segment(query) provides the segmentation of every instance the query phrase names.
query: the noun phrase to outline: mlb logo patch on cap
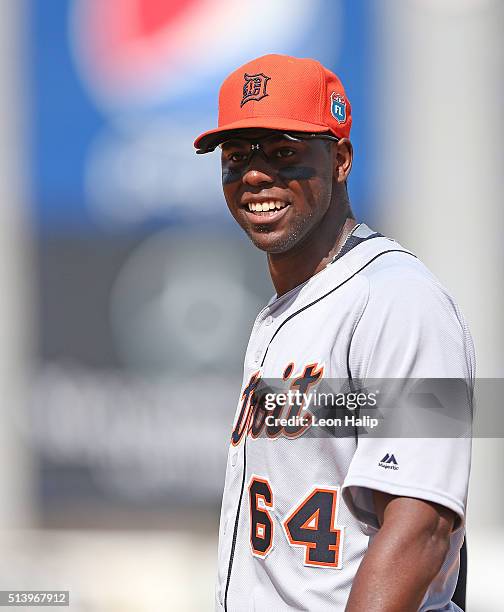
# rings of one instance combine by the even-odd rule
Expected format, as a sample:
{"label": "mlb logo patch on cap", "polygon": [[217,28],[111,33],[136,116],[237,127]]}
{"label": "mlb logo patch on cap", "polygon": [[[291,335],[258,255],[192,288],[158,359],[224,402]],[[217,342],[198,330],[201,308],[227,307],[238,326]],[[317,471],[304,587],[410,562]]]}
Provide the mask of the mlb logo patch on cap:
{"label": "mlb logo patch on cap", "polygon": [[346,120],[346,102],[343,96],[340,94],[333,92],[331,95],[331,113],[334,118],[340,123],[344,123]]}

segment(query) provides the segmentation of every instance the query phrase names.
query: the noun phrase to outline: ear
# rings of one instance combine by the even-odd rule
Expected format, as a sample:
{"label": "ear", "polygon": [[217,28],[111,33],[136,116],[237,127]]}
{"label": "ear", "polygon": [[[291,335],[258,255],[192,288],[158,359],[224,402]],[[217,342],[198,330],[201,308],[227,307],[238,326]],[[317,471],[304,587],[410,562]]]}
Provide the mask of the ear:
{"label": "ear", "polygon": [[333,143],[334,177],[338,183],[343,183],[346,181],[351,170],[353,158],[353,148],[350,140],[346,138],[342,138],[337,142]]}

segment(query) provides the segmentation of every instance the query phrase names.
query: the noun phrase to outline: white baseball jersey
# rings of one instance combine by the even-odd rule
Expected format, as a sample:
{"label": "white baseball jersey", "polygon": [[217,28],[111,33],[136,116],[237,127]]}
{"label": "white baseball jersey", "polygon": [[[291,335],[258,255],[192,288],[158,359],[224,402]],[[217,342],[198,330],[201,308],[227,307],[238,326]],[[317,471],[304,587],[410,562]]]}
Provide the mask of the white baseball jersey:
{"label": "white baseball jersey", "polygon": [[215,610],[240,611],[288,610],[343,611],[358,567],[378,527],[370,490],[428,500],[446,506],[459,516],[444,565],[429,587],[420,610],[460,610],[451,600],[457,580],[470,464],[470,438],[363,437],[355,427],[355,435],[342,437],[297,435],[289,425],[274,427],[264,436],[264,422],[254,422],[253,391],[259,379],[280,379],[314,386],[324,379],[437,378],[465,379],[471,386],[474,375],[474,352],[470,335],[456,304],[428,269],[411,253],[392,240],[372,232],[366,225],[358,225],[339,258],[306,282],[278,298],[274,297],[256,318],[245,357],[243,384],[231,437],[220,523]]}

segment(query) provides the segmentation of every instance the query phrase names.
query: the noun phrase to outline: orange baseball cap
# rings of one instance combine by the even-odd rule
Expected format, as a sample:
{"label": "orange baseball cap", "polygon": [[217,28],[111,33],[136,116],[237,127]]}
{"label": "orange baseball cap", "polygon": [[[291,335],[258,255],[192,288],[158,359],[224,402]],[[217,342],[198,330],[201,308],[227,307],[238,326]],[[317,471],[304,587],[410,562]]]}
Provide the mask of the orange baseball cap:
{"label": "orange baseball cap", "polygon": [[218,128],[203,133],[195,140],[194,145],[200,154],[211,151],[228,137],[230,132],[247,128],[261,128],[277,130],[316,133],[329,132],[338,137],[349,137],[352,120],[350,103],[339,78],[317,61],[309,58],[297,58],[285,55],[269,54],[253,60],[243,65],[228,76],[221,86],[219,97],[219,107]]}

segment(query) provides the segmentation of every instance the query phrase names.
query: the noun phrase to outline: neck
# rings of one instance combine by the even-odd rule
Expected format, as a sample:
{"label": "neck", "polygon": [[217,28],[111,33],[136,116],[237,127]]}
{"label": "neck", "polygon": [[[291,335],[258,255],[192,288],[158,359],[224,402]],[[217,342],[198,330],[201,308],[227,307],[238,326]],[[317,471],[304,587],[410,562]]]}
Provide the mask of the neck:
{"label": "neck", "polygon": [[327,266],[338,252],[348,235],[357,223],[355,219],[347,216],[348,211],[346,210],[343,218],[333,218],[336,216],[328,213],[319,227],[299,245],[285,253],[268,253],[268,264],[271,277],[278,297],[304,282]]}

